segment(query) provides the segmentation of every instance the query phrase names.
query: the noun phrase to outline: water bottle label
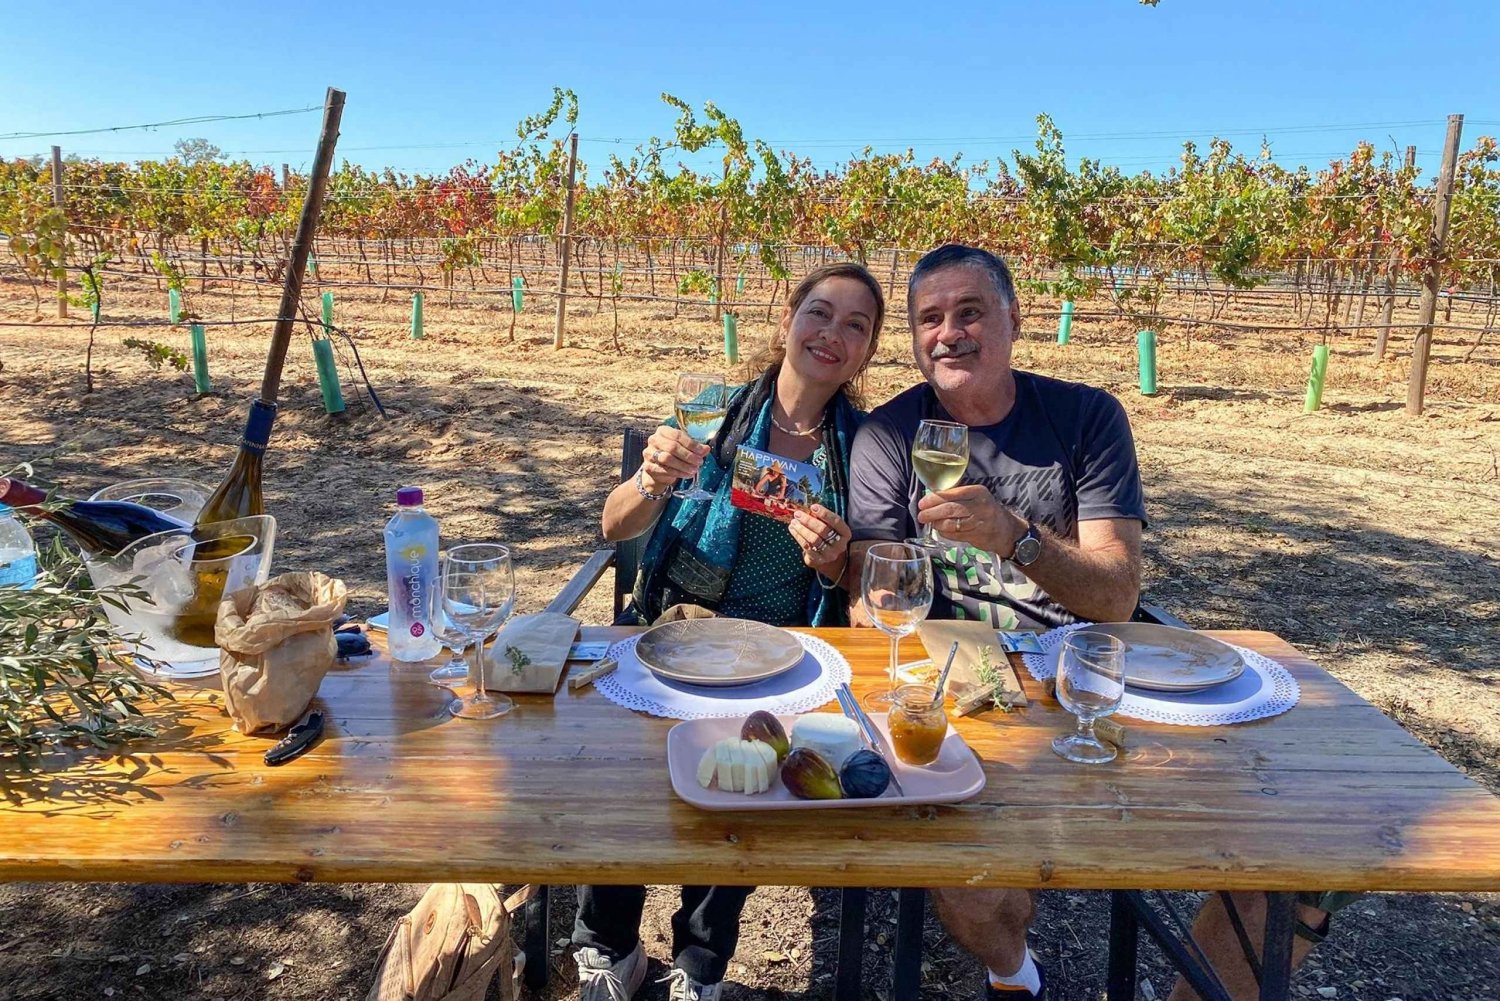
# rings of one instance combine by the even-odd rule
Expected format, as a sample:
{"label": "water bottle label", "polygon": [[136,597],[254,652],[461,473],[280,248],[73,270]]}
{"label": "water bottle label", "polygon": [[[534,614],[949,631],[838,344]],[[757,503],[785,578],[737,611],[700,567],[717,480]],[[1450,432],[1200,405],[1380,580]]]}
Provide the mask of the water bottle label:
{"label": "water bottle label", "polygon": [[425,623],[430,600],[430,583],[425,577],[423,564],[428,550],[426,544],[414,543],[401,548],[400,555],[405,567],[401,580],[403,592],[402,599],[411,622],[409,632],[414,637],[421,637],[427,632]]}

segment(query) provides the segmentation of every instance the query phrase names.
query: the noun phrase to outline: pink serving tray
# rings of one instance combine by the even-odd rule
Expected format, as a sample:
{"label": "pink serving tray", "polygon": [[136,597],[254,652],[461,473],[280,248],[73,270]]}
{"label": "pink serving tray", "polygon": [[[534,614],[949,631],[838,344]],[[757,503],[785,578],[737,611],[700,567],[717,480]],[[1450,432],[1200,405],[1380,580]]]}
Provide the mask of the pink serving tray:
{"label": "pink serving tray", "polygon": [[[807,800],[794,797],[776,777],[767,793],[748,795],[699,786],[696,776],[697,766],[704,752],[721,739],[739,735],[742,719],[697,719],[676,724],[668,733],[667,754],[671,783],[676,794],[690,805],[709,811],[825,809],[902,806],[961,802],[979,793],[987,782],[976,755],[957,732],[950,727],[937,761],[928,766],[911,766],[891,757],[888,762],[907,793],[898,796],[892,784],[881,797],[870,799]],[[889,747],[890,741],[885,714],[869,714]],[[797,717],[778,717],[789,734]]]}

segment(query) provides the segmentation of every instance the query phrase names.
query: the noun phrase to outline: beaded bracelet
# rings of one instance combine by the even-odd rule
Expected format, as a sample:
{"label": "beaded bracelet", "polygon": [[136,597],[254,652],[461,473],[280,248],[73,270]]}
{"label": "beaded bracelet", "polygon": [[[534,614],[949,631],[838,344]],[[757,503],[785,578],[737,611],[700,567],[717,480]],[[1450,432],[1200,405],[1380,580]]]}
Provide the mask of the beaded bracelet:
{"label": "beaded bracelet", "polygon": [[658,501],[667,498],[670,494],[670,488],[664,490],[659,493],[654,493],[650,491],[644,486],[644,467],[638,468],[634,480],[636,489],[641,497],[649,501]]}

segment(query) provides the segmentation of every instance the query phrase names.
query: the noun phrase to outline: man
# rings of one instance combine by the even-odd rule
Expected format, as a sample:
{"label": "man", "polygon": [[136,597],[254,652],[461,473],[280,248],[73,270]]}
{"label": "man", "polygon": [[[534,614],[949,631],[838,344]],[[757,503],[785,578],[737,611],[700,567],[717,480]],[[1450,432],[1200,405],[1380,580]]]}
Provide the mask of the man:
{"label": "man", "polygon": [[[1002,260],[983,250],[951,244],[924,255],[910,276],[908,302],[915,360],[926,381],[875,409],[857,435],[851,452],[849,519],[856,545],[914,537],[922,525],[932,525],[949,547],[933,556],[937,589],[932,618],[979,618],[999,628],[1057,626],[1080,620],[1129,620],[1138,602],[1144,503],[1130,426],[1121,405],[1105,391],[1013,370],[1010,357],[1021,321],[1011,274]],[[934,904],[951,937],[988,965],[990,998],[1041,999],[1044,975],[1026,949],[1025,938],[1035,908],[1029,890],[934,890]],[[969,426],[969,462],[963,485],[926,494],[914,474],[910,456],[917,425],[926,418],[956,421]],[[1030,582],[1022,587],[1003,583],[1001,560],[1010,560]]]}
{"label": "man", "polygon": [[[1102,390],[1013,370],[1010,359],[1021,321],[1011,274],[1002,260],[983,250],[951,244],[930,252],[918,262],[909,280],[908,304],[915,360],[926,381],[875,409],[857,435],[851,453],[849,514],[856,562],[870,543],[914,537],[922,525],[932,525],[949,546],[933,556],[937,590],[931,618],[979,618],[1003,630],[1017,625],[1049,628],[1081,620],[1122,621],[1131,618],[1139,598],[1142,529],[1147,520],[1129,422],[1119,402]],[[1025,890],[940,889],[933,892],[935,907],[951,937],[988,966],[988,999],[1042,999],[1045,975],[1025,946],[1034,910],[1033,893]],[[1255,975],[1240,946],[1241,935],[1258,946],[1264,933],[1264,897],[1236,892],[1237,914],[1232,918],[1217,897],[1208,898],[1193,931],[1234,998],[1255,996]],[[928,417],[968,424],[970,458],[963,485],[926,494],[914,474],[909,454],[918,424]],[[1297,911],[1304,937],[1295,954],[1298,961],[1327,926],[1326,915],[1350,896],[1309,894]],[[1025,581],[1006,583],[1002,559],[1019,567]],[[1179,982],[1170,1001],[1190,1001],[1193,992]],[[862,621],[855,589],[855,619]]]}

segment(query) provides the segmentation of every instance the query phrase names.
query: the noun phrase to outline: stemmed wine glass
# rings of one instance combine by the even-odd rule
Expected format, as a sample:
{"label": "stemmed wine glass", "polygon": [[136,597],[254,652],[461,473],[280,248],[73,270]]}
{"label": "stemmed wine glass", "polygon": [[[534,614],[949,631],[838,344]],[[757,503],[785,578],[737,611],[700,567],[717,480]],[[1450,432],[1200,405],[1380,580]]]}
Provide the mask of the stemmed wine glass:
{"label": "stemmed wine glass", "polygon": [[[469,669],[464,654],[470,641],[466,634],[455,626],[446,613],[443,602],[437,602],[431,623],[433,633],[452,653],[450,660],[429,674],[430,683],[443,687],[450,687],[469,678]],[[448,556],[444,554],[441,560],[445,568]]]}
{"label": "stemmed wine glass", "polygon": [[862,602],[867,615],[876,627],[891,637],[890,687],[887,691],[867,694],[864,704],[873,709],[891,704],[896,686],[900,638],[916,630],[929,613],[934,594],[933,574],[929,556],[922,548],[906,543],[880,543],[870,547],[865,553],[861,585]]}
{"label": "stemmed wine glass", "polygon": [[487,637],[498,630],[509,617],[515,605],[515,584],[510,552],[507,546],[489,543],[459,545],[450,551],[442,572],[443,610],[453,629],[461,632],[474,646],[472,677],[475,691],[467,697],[453,699],[448,708],[453,716],[469,719],[489,719],[505,714],[514,707],[513,700],[502,694],[492,695],[486,691],[484,669],[484,645]]}
{"label": "stemmed wine glass", "polygon": [[1114,713],[1120,707],[1124,692],[1124,644],[1118,637],[1100,631],[1080,630],[1066,635],[1059,658],[1056,679],[1056,695],[1060,705],[1078,717],[1077,732],[1054,738],[1052,746],[1056,753],[1068,760],[1080,763],[1104,763],[1114,760],[1118,753],[1117,747],[1100,741],[1094,734],[1095,719]]}
{"label": "stemmed wine glass", "polygon": [[[912,444],[912,461],[917,477],[928,491],[942,491],[959,484],[969,462],[968,426],[937,420],[921,420]],[[933,551],[941,550],[942,546],[929,522],[924,528],[920,537],[906,540],[907,544]]]}
{"label": "stemmed wine glass", "polygon": [[[679,375],[675,395],[675,414],[679,428],[700,444],[707,444],[715,438],[725,418],[727,403],[727,390],[724,378],[717,374],[688,372]],[[673,492],[675,497],[690,500],[709,500],[714,496],[703,488],[703,468],[700,467],[697,481],[690,490],[680,489]]]}

